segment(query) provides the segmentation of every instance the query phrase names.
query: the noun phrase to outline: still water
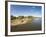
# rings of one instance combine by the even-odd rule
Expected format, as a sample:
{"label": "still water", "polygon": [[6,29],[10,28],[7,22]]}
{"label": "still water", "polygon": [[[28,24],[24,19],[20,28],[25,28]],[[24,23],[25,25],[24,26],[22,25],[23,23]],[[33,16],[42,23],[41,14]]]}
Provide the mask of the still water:
{"label": "still water", "polygon": [[41,30],[42,20],[42,18],[34,18],[32,21],[32,23],[28,24],[15,26],[11,26],[11,32],[22,31],[30,31]]}

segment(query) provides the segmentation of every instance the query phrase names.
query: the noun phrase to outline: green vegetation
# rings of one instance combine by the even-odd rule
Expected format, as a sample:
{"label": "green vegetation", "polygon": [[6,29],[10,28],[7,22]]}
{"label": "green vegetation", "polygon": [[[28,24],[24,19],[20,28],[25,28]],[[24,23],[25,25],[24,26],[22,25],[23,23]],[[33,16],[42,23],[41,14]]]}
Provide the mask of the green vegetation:
{"label": "green vegetation", "polygon": [[22,16],[15,17],[17,16],[13,17],[15,16],[11,16],[11,20],[18,19],[29,18],[33,18],[33,16],[24,16],[26,17]]}

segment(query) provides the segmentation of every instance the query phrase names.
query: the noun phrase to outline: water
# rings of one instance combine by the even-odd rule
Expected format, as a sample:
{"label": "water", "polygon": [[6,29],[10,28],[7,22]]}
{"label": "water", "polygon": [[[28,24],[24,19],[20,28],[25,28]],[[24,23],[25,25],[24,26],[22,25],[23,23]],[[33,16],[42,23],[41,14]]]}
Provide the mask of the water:
{"label": "water", "polygon": [[25,24],[16,26],[11,26],[11,32],[20,31],[32,31],[41,30],[41,25],[42,21],[41,18],[35,18],[31,21],[33,22],[29,24]]}

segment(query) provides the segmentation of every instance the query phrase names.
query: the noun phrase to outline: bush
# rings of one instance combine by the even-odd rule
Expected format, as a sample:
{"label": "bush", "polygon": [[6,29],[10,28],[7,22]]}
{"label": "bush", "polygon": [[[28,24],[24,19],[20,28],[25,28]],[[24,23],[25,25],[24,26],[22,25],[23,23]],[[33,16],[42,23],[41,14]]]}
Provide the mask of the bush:
{"label": "bush", "polygon": [[16,17],[12,16],[11,15],[11,20],[16,19]]}

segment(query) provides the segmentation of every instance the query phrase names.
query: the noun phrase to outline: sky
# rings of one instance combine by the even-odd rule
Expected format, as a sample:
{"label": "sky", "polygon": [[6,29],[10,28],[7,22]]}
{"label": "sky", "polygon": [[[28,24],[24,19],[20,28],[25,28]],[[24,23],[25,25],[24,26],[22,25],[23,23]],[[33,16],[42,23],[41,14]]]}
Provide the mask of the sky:
{"label": "sky", "polygon": [[32,16],[41,17],[42,13],[41,11],[42,7],[40,6],[34,6],[30,5],[32,6],[24,5],[11,5],[10,8],[11,15],[16,16]]}

